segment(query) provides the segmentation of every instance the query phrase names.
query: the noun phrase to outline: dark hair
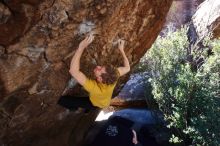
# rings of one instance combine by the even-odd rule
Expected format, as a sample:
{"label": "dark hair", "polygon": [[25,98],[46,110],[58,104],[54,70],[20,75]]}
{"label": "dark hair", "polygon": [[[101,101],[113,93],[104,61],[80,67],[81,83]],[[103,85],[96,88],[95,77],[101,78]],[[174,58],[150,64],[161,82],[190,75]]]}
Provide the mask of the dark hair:
{"label": "dark hair", "polygon": [[119,74],[117,69],[112,65],[105,65],[105,67],[106,73],[101,74],[102,79],[102,83],[109,85],[115,83],[119,77]]}

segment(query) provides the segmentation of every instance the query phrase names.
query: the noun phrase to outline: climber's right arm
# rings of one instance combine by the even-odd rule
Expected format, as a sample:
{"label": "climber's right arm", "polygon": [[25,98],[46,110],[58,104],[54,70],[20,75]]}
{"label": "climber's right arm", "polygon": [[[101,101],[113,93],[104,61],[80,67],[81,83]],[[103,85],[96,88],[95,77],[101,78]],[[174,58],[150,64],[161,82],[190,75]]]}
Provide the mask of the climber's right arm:
{"label": "climber's right arm", "polygon": [[77,80],[79,84],[84,85],[86,80],[86,76],[80,71],[80,59],[85,48],[93,41],[94,37],[91,35],[87,37],[82,41],[80,42],[79,46],[74,55],[71,61],[70,69],[69,71],[72,76]]}

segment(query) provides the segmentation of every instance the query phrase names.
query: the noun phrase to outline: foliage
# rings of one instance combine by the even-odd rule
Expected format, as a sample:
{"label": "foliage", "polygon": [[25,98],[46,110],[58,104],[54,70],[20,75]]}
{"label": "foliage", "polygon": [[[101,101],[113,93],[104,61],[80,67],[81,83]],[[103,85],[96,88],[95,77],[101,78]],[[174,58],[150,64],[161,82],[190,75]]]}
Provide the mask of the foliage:
{"label": "foliage", "polygon": [[[175,32],[170,32],[164,37],[158,37],[148,53],[142,58],[139,68],[144,68],[151,72],[152,76],[150,81],[152,86],[152,92],[160,108],[165,113],[165,118],[169,123],[168,127],[174,127],[179,130],[179,132],[175,132],[170,141],[175,142],[180,142],[188,136],[193,140],[193,145],[218,145],[220,142],[220,98],[220,40],[211,40],[207,38],[199,45],[190,46],[186,36],[187,28],[185,27]],[[209,54],[212,48],[212,55]]]}

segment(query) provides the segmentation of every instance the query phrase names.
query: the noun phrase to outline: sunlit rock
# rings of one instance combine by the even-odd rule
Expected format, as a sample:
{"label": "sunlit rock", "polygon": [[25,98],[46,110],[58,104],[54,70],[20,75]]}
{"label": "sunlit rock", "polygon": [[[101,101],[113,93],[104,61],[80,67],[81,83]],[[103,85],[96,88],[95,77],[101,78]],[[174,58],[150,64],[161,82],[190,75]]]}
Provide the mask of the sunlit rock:
{"label": "sunlit rock", "polygon": [[200,39],[206,36],[208,33],[213,31],[214,35],[214,37],[219,37],[220,35],[220,1],[218,0],[206,0],[199,6],[197,11],[196,12],[193,16],[192,20],[196,31],[198,36]]}

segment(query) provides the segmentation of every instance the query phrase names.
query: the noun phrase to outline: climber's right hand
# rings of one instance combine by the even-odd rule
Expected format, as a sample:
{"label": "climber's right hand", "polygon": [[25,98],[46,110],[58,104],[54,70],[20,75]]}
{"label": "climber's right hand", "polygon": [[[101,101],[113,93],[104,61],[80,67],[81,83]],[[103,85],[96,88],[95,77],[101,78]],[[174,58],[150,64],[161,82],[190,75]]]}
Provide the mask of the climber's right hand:
{"label": "climber's right hand", "polygon": [[85,38],[85,39],[80,42],[79,47],[80,49],[84,49],[90,44],[91,44],[94,39],[94,37],[91,33],[90,35]]}

